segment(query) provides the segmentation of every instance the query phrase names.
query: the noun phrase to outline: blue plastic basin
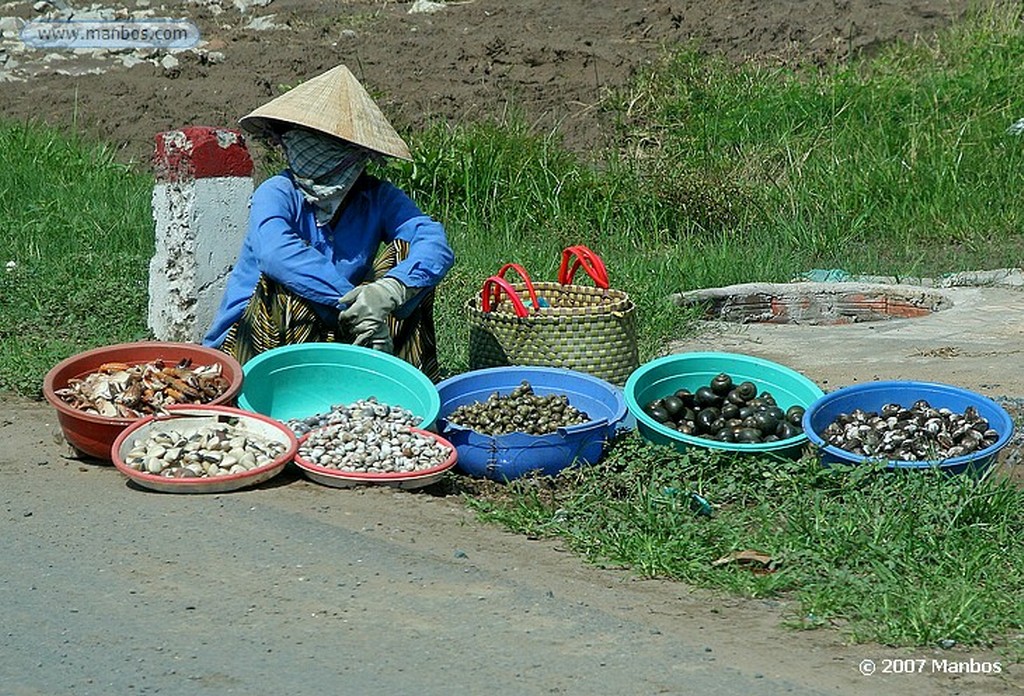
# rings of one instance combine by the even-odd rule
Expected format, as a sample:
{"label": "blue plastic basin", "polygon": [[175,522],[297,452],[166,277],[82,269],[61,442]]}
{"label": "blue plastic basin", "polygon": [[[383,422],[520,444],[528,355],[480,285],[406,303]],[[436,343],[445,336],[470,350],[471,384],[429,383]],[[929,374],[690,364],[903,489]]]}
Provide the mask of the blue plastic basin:
{"label": "blue plastic basin", "polygon": [[869,412],[878,412],[884,404],[893,403],[908,408],[921,398],[935,408],[947,408],[956,413],[963,413],[968,406],[973,406],[1000,435],[995,444],[969,454],[944,460],[914,461],[888,460],[886,466],[890,469],[925,469],[936,467],[950,474],[966,473],[980,475],[986,472],[995,461],[998,453],[1011,439],[1014,429],[1013,419],[1007,411],[990,399],[974,392],[946,384],[914,381],[879,381],[844,387],[821,397],[806,410],[803,419],[803,427],[811,443],[819,449],[822,463],[827,465],[835,463],[862,464],[873,460],[826,443],[821,434],[840,414],[848,414],[857,409]]}
{"label": "blue plastic basin", "polygon": [[[481,369],[452,377],[436,385],[440,400],[438,425],[440,434],[451,442],[458,451],[457,467],[468,475],[500,481],[509,481],[531,472],[552,476],[569,466],[595,463],[600,459],[605,444],[625,422],[628,412],[620,389],[605,381],[581,372],[557,368],[512,366]],[[485,401],[494,391],[505,396],[525,379],[539,395],[557,394],[566,396],[572,406],[587,413],[591,419],[587,423],[561,428],[555,433],[544,435],[516,433],[495,436],[485,435],[446,421],[447,416],[460,406]]]}
{"label": "blue plastic basin", "polygon": [[333,406],[373,397],[390,406],[402,406],[422,418],[420,428],[429,429],[434,425],[439,410],[439,398],[434,385],[424,374],[407,362],[382,352],[345,344],[327,343],[307,343],[281,347],[262,353],[243,365],[244,380],[237,401],[239,408],[283,420],[305,418],[330,411]]}

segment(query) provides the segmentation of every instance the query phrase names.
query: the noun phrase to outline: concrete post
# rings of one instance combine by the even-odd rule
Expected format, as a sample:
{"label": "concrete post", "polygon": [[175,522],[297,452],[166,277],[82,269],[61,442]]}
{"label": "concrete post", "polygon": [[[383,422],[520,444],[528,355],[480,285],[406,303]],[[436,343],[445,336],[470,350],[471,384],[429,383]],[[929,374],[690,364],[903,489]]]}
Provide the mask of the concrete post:
{"label": "concrete post", "polygon": [[157,134],[154,162],[156,180],[152,200],[156,249],[150,264],[148,326],[159,341],[199,342],[211,323],[222,296],[228,274],[236,258],[247,227],[249,202],[253,189],[253,163],[240,132],[221,128],[192,127]]}

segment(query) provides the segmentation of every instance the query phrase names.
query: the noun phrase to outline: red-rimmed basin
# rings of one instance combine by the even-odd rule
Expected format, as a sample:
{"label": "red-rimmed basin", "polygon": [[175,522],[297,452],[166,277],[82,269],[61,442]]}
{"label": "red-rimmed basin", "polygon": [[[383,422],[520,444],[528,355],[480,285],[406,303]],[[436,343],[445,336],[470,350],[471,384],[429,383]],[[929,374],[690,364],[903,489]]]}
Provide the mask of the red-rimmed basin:
{"label": "red-rimmed basin", "polygon": [[[342,488],[364,485],[381,484],[404,489],[420,488],[434,483],[441,479],[446,472],[455,466],[457,459],[457,450],[449,441],[435,433],[417,428],[410,428],[411,432],[430,437],[445,446],[450,452],[449,457],[440,465],[413,472],[377,473],[352,472],[321,466],[303,458],[297,450],[294,459],[295,463],[311,480],[324,485]],[[307,439],[318,429],[304,435],[299,441],[300,450]]]}
{"label": "red-rimmed basin", "polygon": [[[279,474],[296,453],[299,441],[286,425],[268,417],[231,407],[212,405],[175,405],[168,407],[166,415],[149,416],[136,420],[119,434],[111,448],[110,456],[116,468],[138,485],[155,491],[175,493],[220,493],[255,486]],[[237,421],[237,427],[260,437],[277,441],[286,446],[285,451],[271,462],[243,473],[205,478],[169,478],[135,470],[125,464],[125,458],[134,446],[136,440],[145,439],[162,429],[180,430],[212,424],[226,418]]]}
{"label": "red-rimmed basin", "polygon": [[54,366],[45,377],[43,387],[44,398],[57,410],[59,423],[65,438],[76,450],[100,460],[110,461],[112,444],[121,432],[139,418],[115,418],[86,413],[73,408],[58,397],[55,392],[66,387],[71,379],[83,377],[97,370],[101,365],[111,362],[121,362],[131,365],[144,364],[159,358],[173,365],[188,357],[195,366],[221,363],[222,375],[230,384],[225,393],[211,401],[209,405],[228,405],[233,404],[242,387],[243,371],[239,362],[226,353],[196,344],[168,342],[144,341],[119,344],[92,349],[69,357]]}

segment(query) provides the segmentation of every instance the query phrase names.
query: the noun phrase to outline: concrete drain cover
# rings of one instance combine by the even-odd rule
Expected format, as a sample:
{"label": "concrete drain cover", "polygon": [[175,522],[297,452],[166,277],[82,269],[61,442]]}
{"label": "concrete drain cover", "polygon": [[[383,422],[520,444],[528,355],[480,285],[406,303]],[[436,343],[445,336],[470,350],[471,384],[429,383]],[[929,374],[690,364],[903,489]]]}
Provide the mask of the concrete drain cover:
{"label": "concrete drain cover", "polygon": [[792,284],[750,284],[685,292],[674,297],[679,306],[702,306],[706,308],[705,318],[728,322],[821,325],[833,325],[924,317],[953,306],[955,300],[948,294],[938,290],[915,287],[858,283],[805,283]]}
{"label": "concrete drain cover", "polygon": [[709,314],[682,337],[670,343],[663,352],[716,351],[744,353],[781,363],[810,377],[827,391],[858,382],[892,379],[911,379],[942,382],[992,395],[1024,395],[1024,276],[1017,270],[992,277],[957,276],[942,284],[925,279],[915,284],[892,282],[835,282],[753,283],[674,294],[671,299],[678,307],[706,306]]}

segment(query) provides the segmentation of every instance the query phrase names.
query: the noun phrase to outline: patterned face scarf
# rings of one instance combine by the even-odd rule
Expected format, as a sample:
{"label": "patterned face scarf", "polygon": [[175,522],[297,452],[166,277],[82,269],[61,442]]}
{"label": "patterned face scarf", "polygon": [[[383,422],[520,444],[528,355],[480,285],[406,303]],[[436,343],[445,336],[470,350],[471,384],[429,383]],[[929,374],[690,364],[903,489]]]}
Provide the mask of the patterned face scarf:
{"label": "patterned face scarf", "polygon": [[332,219],[346,196],[373,155],[371,151],[356,145],[305,128],[292,128],[281,136],[285,154],[296,181],[306,200],[313,206],[318,225],[325,225]]}

